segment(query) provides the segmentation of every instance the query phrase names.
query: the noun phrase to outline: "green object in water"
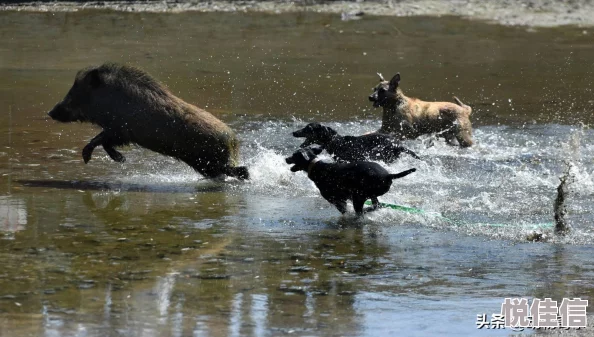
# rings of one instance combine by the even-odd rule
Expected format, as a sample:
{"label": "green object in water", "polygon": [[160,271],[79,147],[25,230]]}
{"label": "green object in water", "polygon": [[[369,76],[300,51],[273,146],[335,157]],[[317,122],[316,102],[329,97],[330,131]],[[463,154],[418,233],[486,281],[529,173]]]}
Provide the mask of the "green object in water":
{"label": "green object in water", "polygon": [[[404,206],[400,205],[384,203],[380,203],[381,208],[382,207],[394,209],[411,213],[425,213],[423,210],[411,207]],[[366,203],[364,204],[371,205],[371,201],[366,201]]]}
{"label": "green object in water", "polygon": [[[430,215],[444,221],[456,226],[465,226],[474,225],[485,226],[498,227],[511,226],[504,224],[495,224],[483,223],[471,224],[441,216],[440,214],[432,212],[428,212],[417,208],[400,205],[381,202],[380,201],[379,206],[384,208],[388,208],[409,213],[416,214],[421,214]],[[534,224],[533,227],[538,228],[551,228],[555,225],[551,222],[545,223]],[[367,205],[372,205],[371,201],[368,200],[364,203]]]}

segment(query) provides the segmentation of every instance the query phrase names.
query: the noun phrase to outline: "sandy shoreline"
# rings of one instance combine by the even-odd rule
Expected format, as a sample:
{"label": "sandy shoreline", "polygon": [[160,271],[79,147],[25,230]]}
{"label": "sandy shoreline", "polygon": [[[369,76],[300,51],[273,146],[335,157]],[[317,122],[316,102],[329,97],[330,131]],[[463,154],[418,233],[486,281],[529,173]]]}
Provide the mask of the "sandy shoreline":
{"label": "sandy shoreline", "polygon": [[470,19],[512,26],[551,27],[566,25],[589,27],[594,26],[594,0],[568,0],[564,1],[544,0],[389,0],[367,1],[336,1],[328,2],[311,0],[289,1],[280,0],[272,1],[178,1],[166,0],[141,2],[127,1],[100,1],[78,2],[59,1],[53,2],[32,2],[0,3],[0,10],[23,11],[77,11],[83,9],[106,9],[135,12],[181,12],[188,11],[211,12],[254,12],[277,13],[304,11],[341,14],[346,18],[352,18],[351,14],[362,12],[366,15],[405,16],[437,16],[452,15]]}

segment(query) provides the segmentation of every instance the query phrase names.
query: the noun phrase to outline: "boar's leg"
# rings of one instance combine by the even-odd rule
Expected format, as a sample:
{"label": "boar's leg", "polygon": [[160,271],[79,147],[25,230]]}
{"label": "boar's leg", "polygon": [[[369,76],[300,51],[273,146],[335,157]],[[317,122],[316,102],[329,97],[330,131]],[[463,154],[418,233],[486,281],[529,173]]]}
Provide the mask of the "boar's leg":
{"label": "boar's leg", "polygon": [[85,164],[89,162],[91,158],[93,150],[99,145],[102,144],[104,136],[104,132],[102,132],[96,136],[83,148],[82,155]]}
{"label": "boar's leg", "polygon": [[114,161],[119,162],[125,162],[125,157],[119,152],[114,148],[115,142],[103,131],[92,139],[83,149],[82,154],[84,162],[87,163],[91,160],[92,153],[97,146],[102,145],[104,149],[107,153]]}
{"label": "boar's leg", "polygon": [[111,145],[110,144],[102,143],[103,147],[111,159],[117,162],[122,163],[126,160],[124,156]]}

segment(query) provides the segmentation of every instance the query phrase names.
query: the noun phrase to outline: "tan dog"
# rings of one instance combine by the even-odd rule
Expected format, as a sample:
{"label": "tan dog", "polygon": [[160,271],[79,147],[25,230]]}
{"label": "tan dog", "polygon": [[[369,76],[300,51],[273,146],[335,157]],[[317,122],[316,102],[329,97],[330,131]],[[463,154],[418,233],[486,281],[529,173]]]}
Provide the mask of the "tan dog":
{"label": "tan dog", "polygon": [[437,133],[439,137],[444,137],[448,144],[455,145],[455,139],[461,147],[468,147],[472,145],[472,127],[469,117],[472,111],[471,107],[463,104],[458,98],[454,97],[456,104],[448,102],[426,102],[418,99],[405,96],[399,87],[400,77],[398,72],[389,82],[385,81],[382,75],[378,73],[380,77],[380,83],[374,90],[373,94],[369,96],[369,100],[373,102],[373,107],[383,107],[382,127],[377,132],[382,133],[394,134],[402,139],[414,139],[424,134]]}

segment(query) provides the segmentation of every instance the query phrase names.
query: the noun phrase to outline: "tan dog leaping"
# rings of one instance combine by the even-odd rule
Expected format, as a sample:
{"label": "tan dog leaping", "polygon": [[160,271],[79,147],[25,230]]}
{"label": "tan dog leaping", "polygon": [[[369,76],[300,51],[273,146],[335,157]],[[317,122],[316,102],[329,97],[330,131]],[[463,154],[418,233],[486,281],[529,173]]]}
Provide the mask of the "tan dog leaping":
{"label": "tan dog leaping", "polygon": [[375,107],[383,107],[382,127],[377,132],[382,133],[394,134],[402,139],[415,139],[421,135],[435,133],[439,136],[444,138],[448,144],[455,145],[455,139],[461,147],[468,147],[473,144],[472,135],[472,126],[469,118],[472,108],[462,103],[458,98],[454,97],[456,103],[446,102],[426,102],[418,99],[405,96],[399,87],[400,77],[398,72],[389,82],[385,81],[382,75],[378,73],[380,77],[380,83],[369,97]]}

